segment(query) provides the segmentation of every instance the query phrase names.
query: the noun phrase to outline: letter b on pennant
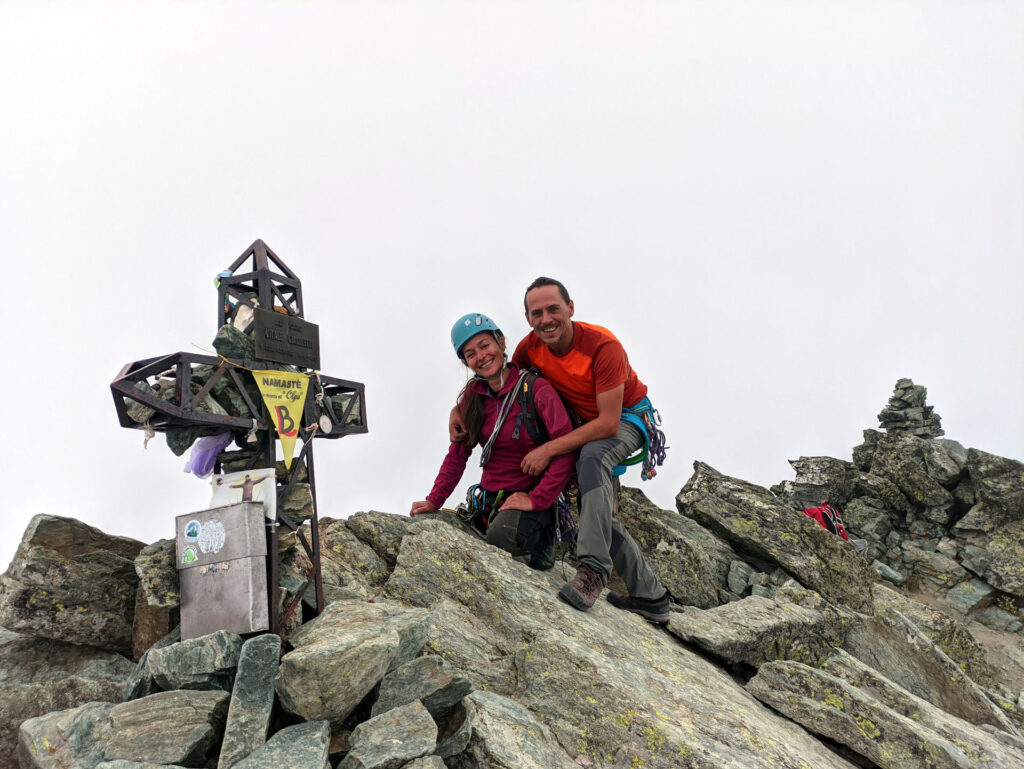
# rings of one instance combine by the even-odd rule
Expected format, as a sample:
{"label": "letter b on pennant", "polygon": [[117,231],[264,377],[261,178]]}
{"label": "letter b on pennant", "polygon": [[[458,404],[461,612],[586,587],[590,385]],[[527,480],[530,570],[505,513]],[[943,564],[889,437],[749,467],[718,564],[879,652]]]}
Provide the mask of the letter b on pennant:
{"label": "letter b on pennant", "polygon": [[275,407],[276,425],[279,435],[283,437],[296,437],[298,433],[298,429],[296,425],[295,420],[291,417],[288,406],[278,405]]}

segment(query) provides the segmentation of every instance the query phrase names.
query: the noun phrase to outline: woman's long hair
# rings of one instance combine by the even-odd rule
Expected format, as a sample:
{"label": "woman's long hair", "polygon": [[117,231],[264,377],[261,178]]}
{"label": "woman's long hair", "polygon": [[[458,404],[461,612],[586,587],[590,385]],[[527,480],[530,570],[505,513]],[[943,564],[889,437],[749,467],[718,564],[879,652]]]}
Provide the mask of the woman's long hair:
{"label": "woman's long hair", "polygon": [[457,399],[457,404],[462,416],[467,434],[466,445],[471,448],[480,443],[480,437],[485,417],[483,396],[476,392],[471,386],[474,380],[471,379],[461,390]]}
{"label": "woman's long hair", "polygon": [[[485,410],[484,397],[475,391],[471,386],[477,378],[473,377],[464,386],[457,397],[457,404],[463,419],[467,435],[467,445],[471,448],[480,443],[481,433],[485,417]],[[500,333],[490,332],[500,347],[504,344],[504,337]]]}

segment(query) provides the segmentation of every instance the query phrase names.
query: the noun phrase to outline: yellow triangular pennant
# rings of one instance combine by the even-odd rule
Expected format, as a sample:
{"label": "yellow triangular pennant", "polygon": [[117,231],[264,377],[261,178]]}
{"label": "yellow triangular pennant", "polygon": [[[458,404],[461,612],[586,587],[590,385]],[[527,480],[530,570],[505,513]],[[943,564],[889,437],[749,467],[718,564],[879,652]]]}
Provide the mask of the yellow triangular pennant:
{"label": "yellow triangular pennant", "polygon": [[252,373],[280,438],[286,468],[290,469],[291,462],[305,404],[309,375],[295,372],[267,370],[253,370]]}

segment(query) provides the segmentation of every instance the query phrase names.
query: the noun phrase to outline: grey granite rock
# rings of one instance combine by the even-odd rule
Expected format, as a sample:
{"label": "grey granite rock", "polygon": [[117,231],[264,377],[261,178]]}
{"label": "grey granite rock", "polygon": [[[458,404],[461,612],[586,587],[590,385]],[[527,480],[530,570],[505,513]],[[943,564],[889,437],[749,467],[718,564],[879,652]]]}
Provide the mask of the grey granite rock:
{"label": "grey granite rock", "polygon": [[996,592],[992,587],[980,579],[971,579],[957,585],[946,593],[945,598],[955,609],[963,614],[967,614],[987,603]]}
{"label": "grey granite rock", "polygon": [[[1024,519],[1006,522],[985,533],[978,533],[969,522],[974,511],[954,527],[960,538],[967,542],[960,557],[960,564],[996,588],[1018,597],[1024,597]],[[980,503],[975,506],[975,510],[984,506]]]}
{"label": "grey granite rock", "polygon": [[449,758],[463,752],[468,745],[472,734],[472,724],[469,713],[464,702],[461,701],[451,708],[432,716],[438,728],[437,746],[435,751],[436,755],[442,758]]}
{"label": "grey granite rock", "polygon": [[175,539],[162,539],[142,548],[135,558],[134,567],[147,602],[151,607],[168,610],[180,607],[180,585],[175,560]]}
{"label": "grey granite rock", "polygon": [[178,608],[164,609],[151,606],[147,601],[144,589],[141,584],[137,588],[132,627],[132,655],[134,659],[139,660],[145,652],[180,625],[180,612]]}
{"label": "grey granite rock", "polygon": [[358,703],[371,691],[389,670],[418,655],[426,639],[429,617],[426,611],[406,608],[392,602],[366,603],[359,601],[339,601],[328,605],[322,614],[293,633],[290,639],[295,649],[283,657],[276,681],[276,691],[285,710],[307,720],[328,720],[338,729]]}
{"label": "grey granite rock", "polygon": [[446,765],[440,756],[435,755],[433,756],[427,756],[416,760],[405,765],[405,769],[445,769]]}
{"label": "grey granite rock", "polygon": [[951,489],[956,486],[964,474],[967,462],[967,452],[962,445],[955,441],[948,439],[936,439],[923,442],[922,449],[923,457],[926,473],[945,488]]}
{"label": "grey granite rock", "polygon": [[398,769],[408,762],[432,754],[437,744],[438,729],[430,714],[421,702],[416,701],[391,709],[356,726],[350,736],[350,749],[338,769]]}
{"label": "grey granite rock", "polygon": [[970,767],[997,769],[1024,764],[1024,754],[971,723],[955,717],[900,689],[848,655],[837,653],[822,671],[791,661],[768,662],[748,684],[748,689],[759,698],[816,733],[838,741],[881,767],[928,767],[932,769],[963,769]]}
{"label": "grey granite rock", "polygon": [[177,643],[181,640],[179,626],[169,633],[141,656],[125,685],[123,700],[128,701],[147,696],[160,690],[153,677],[149,664],[149,655],[155,649],[159,649]]}
{"label": "grey granite rock", "polygon": [[863,473],[869,472],[872,461],[874,451],[878,441],[883,434],[873,429],[865,429],[863,432],[863,442],[859,445],[854,447],[852,451],[853,464]]}
{"label": "grey granite rock", "polygon": [[871,563],[872,569],[882,578],[896,585],[901,585],[908,579],[901,572],[897,571],[881,561],[876,560]]}
{"label": "grey granite rock", "polygon": [[376,716],[394,708],[401,707],[415,701],[421,701],[432,715],[451,708],[472,690],[472,685],[467,678],[456,673],[450,664],[441,657],[428,654],[401,665],[386,675],[381,682],[378,697],[371,710],[371,715]]}
{"label": "grey granite rock", "polygon": [[525,769],[573,769],[577,766],[562,749],[553,733],[528,710],[514,701],[493,693],[478,691],[466,698],[472,724],[472,737],[465,755],[468,760],[458,761],[459,755],[450,765],[457,767],[471,766]]}
{"label": "grey granite rock", "polygon": [[952,495],[926,472],[923,459],[923,445],[927,441],[908,435],[891,435],[880,439],[874,453],[871,474],[886,478],[896,485],[912,506],[920,510],[948,505],[953,501]]}
{"label": "grey granite rock", "polygon": [[132,561],[144,544],[127,538],[110,536],[75,519],[37,514],[29,524],[7,572],[0,576],[0,624],[12,631],[132,654],[132,617],[138,579]]}
{"label": "grey granite rock", "polygon": [[727,583],[730,591],[738,596],[742,597],[747,594],[750,584],[750,579],[754,572],[753,567],[738,558],[730,562]]}
{"label": "grey granite rock", "polygon": [[297,482],[288,497],[284,500],[278,499],[278,511],[286,515],[295,523],[301,523],[311,518],[313,513],[313,502],[310,484]]}
{"label": "grey granite rock", "polygon": [[[359,599],[368,600],[378,593],[389,572],[389,567],[369,546],[356,537],[347,525],[347,520],[320,519],[321,557],[322,578],[327,601]],[[289,532],[282,536],[281,574],[302,582],[310,567],[309,559],[295,536]],[[311,592],[306,595],[312,600]]]}
{"label": "grey granite rock", "polygon": [[730,560],[737,558],[730,547],[721,539],[692,520],[656,506],[638,489],[622,486],[617,517],[643,551],[648,562],[660,580],[670,591],[678,603],[706,608],[719,605],[718,591],[725,586],[725,578]]}
{"label": "grey granite rock", "polygon": [[369,546],[379,556],[389,569],[394,567],[401,543],[414,519],[410,517],[372,511],[357,513],[346,519],[346,525],[361,541]]}
{"label": "grey granite rock", "polygon": [[1014,632],[1020,627],[1020,622],[1015,614],[1011,614],[995,606],[990,606],[974,613],[972,618],[981,624],[994,630]]}
{"label": "grey granite rock", "polygon": [[115,653],[90,647],[77,646],[57,641],[27,637],[0,628],[0,745],[0,767],[17,766],[16,751],[19,726],[27,719],[73,708],[95,701],[119,702],[126,682],[134,666],[127,658]]}
{"label": "grey granite rock", "polygon": [[947,655],[973,680],[984,686],[990,686],[994,679],[994,671],[986,660],[983,648],[961,621],[938,608],[918,601],[903,593],[877,582],[872,588],[874,598],[873,615],[895,618],[899,615],[906,617]]}
{"label": "grey granite rock", "polygon": [[253,340],[247,335],[230,324],[224,324],[218,331],[212,344],[218,353],[227,358],[236,359],[251,360],[255,358],[255,346]]}
{"label": "grey granite rock", "polygon": [[105,758],[199,767],[207,762],[222,730],[229,700],[228,692],[179,690],[159,693],[114,706],[110,712],[112,734],[105,750]]}
{"label": "grey granite rock", "polygon": [[328,752],[330,737],[330,727],[327,721],[311,721],[287,727],[274,734],[267,743],[234,765],[234,769],[329,769]]}
{"label": "grey granite rock", "polygon": [[908,516],[914,513],[915,507],[907,498],[895,483],[884,477],[865,472],[860,474],[855,481],[853,490],[854,498],[861,497],[867,497],[881,502],[883,507],[890,515],[891,520],[895,522],[905,522]]}
{"label": "grey granite rock", "polygon": [[788,461],[797,474],[789,492],[790,498],[808,506],[815,506],[827,501],[834,506],[842,508],[852,499],[856,479],[860,475],[854,463],[825,456],[803,457]]}
{"label": "grey granite rock", "polygon": [[102,760],[105,747],[111,731],[109,712],[114,704],[107,702],[92,702],[72,709],[54,712],[24,721],[21,725],[18,735],[18,758],[22,769],[91,769]]}
{"label": "grey granite rock", "polygon": [[858,497],[850,502],[842,511],[843,519],[849,533],[880,545],[884,543],[892,528],[892,523],[890,515],[884,507],[884,503],[879,500],[868,497]]}
{"label": "grey granite rock", "polygon": [[218,769],[228,769],[263,745],[266,740],[275,698],[275,680],[278,669],[281,650],[281,640],[278,635],[271,633],[248,639],[242,647],[230,701],[218,765]]}
{"label": "grey granite rock", "polygon": [[179,642],[151,650],[148,659],[148,668],[157,685],[164,690],[180,689],[221,690],[230,692],[243,642],[239,634],[221,630],[215,633]]}
{"label": "grey granite rock", "polygon": [[1005,458],[975,449],[969,449],[967,453],[967,467],[977,500],[983,507],[993,527],[1005,523],[1024,519],[1024,464],[1016,460]]}
{"label": "grey granite rock", "polygon": [[[473,717],[473,738],[466,752],[445,759],[448,767],[630,766],[634,763],[658,769],[675,769],[688,763],[727,769],[840,769],[850,769],[851,765],[751,698],[723,671],[681,646],[676,638],[601,599],[588,612],[580,612],[556,598],[562,579],[557,569],[539,573],[513,561],[508,555],[440,521],[416,521],[411,524],[384,594],[412,605],[431,608],[434,616],[427,647],[469,678],[477,689],[465,699]],[[770,744],[758,736],[771,734]]]}
{"label": "grey granite rock", "polygon": [[696,644],[728,662],[742,662],[756,667],[768,660],[794,659],[812,664],[830,655],[834,647],[842,643],[849,622],[834,612],[826,613],[785,601],[752,596],[709,610],[686,607],[672,613],[668,628],[674,635]]}
{"label": "grey granite rock", "polygon": [[[726,539],[737,549],[781,567],[831,602],[844,603],[859,611],[870,603],[869,587],[874,577],[867,564],[853,548],[806,516],[783,505],[767,489],[722,475],[703,463],[695,462],[695,472],[677,497],[677,505],[680,511]],[[843,578],[836,579],[837,571]]]}

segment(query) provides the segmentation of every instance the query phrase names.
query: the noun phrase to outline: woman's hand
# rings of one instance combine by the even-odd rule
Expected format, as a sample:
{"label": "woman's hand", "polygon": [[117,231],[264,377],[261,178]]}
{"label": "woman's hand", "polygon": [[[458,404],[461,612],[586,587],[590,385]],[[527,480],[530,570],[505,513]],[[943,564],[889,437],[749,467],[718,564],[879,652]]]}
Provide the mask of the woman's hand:
{"label": "woman's hand", "polygon": [[524,492],[515,492],[506,499],[499,509],[499,511],[510,510],[533,510],[532,502],[528,494]]}
{"label": "woman's hand", "polygon": [[418,514],[425,513],[436,512],[436,507],[428,501],[417,501],[412,504],[410,516],[414,516]]}

